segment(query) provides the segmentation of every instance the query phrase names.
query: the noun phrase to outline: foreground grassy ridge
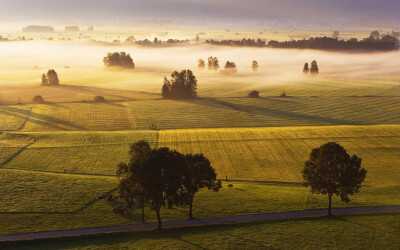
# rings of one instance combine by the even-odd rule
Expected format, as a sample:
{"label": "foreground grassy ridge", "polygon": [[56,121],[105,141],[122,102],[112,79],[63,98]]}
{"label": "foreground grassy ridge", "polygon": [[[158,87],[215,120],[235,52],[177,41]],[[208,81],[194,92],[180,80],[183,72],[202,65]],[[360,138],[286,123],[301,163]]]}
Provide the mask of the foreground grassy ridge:
{"label": "foreground grassy ridge", "polygon": [[[0,206],[0,234],[8,234],[52,230],[70,229],[136,223],[140,223],[141,211],[134,209],[125,215],[115,215],[112,211],[112,207],[117,203],[108,203],[104,201],[97,201],[96,197],[105,192],[112,191],[118,182],[116,177],[79,176],[64,174],[41,173],[17,170],[0,170],[0,175],[3,181],[0,190],[2,194]],[[310,194],[308,189],[301,186],[291,185],[282,185],[248,182],[223,182],[223,187],[218,193],[202,189],[196,196],[194,203],[194,215],[199,218],[208,217],[288,211],[321,208],[325,208],[327,203],[327,197]],[[400,198],[397,194],[400,190],[400,185],[395,186],[377,187],[363,187],[360,193],[354,196],[349,204],[341,203],[339,197],[334,197],[333,202],[334,207],[351,206],[392,205],[400,205]],[[187,219],[187,207],[175,207],[171,209],[162,208],[163,220]],[[146,208],[146,221],[156,221],[154,212]],[[228,188],[227,184],[233,184],[233,188]],[[15,198],[18,191],[18,199]]]}
{"label": "foreground grassy ridge", "polygon": [[400,242],[400,214],[393,214],[382,214],[339,216],[331,218],[310,218],[275,221],[229,225],[222,225],[207,227],[197,227],[181,229],[173,229],[162,232],[138,232],[73,238],[73,240],[63,238],[59,239],[30,242],[11,243],[4,246],[17,249],[114,249],[128,248],[133,249],[216,249],[273,249],[277,248],[282,249],[304,248],[319,249],[397,249]]}
{"label": "foreground grassy ridge", "polygon": [[[269,127],[292,126],[339,125],[400,124],[400,97],[298,97],[282,98],[272,97],[255,99],[243,97],[236,98],[219,98],[223,103],[218,103],[212,100],[204,99],[173,101],[175,100],[148,100],[124,102],[89,103],[53,103],[30,105],[3,106],[0,110],[0,115],[6,122],[0,128],[14,130],[21,128],[25,131],[54,131],[65,130],[69,131],[100,130],[125,130],[148,129],[150,125],[154,124],[160,129],[211,128],[236,127]],[[25,125],[21,127],[28,114],[28,108],[32,109]]]}
{"label": "foreground grassy ridge", "polygon": [[5,167],[19,169],[49,170],[59,172],[101,174],[115,174],[115,167],[119,162],[128,160],[128,148],[130,143],[142,139],[147,139],[154,145],[171,147],[185,153],[203,153],[208,157],[215,168],[220,178],[225,179],[226,175],[230,180],[250,180],[292,182],[301,182],[301,172],[304,162],[308,157],[311,149],[317,147],[326,142],[333,141],[340,143],[352,154],[356,154],[363,159],[363,167],[368,170],[367,178],[365,184],[372,185],[398,185],[400,178],[400,130],[398,125],[383,125],[381,126],[341,126],[266,128],[205,129],[153,131],[95,132],[26,133],[36,138],[36,142],[24,150],[9,162]]}

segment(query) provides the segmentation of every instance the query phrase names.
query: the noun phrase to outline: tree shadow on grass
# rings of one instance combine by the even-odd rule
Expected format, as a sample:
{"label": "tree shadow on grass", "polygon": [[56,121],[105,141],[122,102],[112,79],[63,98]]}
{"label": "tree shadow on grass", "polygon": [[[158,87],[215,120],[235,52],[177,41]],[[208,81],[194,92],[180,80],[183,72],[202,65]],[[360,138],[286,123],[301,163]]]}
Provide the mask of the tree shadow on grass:
{"label": "tree shadow on grass", "polygon": [[[339,221],[348,223],[360,226],[361,227],[370,229],[378,231],[385,233],[396,234],[396,232],[383,230],[379,228],[369,225],[353,221],[348,220],[346,217],[342,216],[333,216],[332,218]],[[400,214],[399,215],[400,217]]]}
{"label": "tree shadow on grass", "polygon": [[[31,111],[27,120],[27,121],[38,124],[39,125],[46,126],[61,130],[67,130],[67,129],[60,127],[54,124],[60,124],[69,127],[69,129],[82,130],[88,130],[87,128],[80,126],[77,125],[67,121],[59,119],[49,116],[41,114],[35,113]],[[19,109],[11,107],[5,107],[6,110],[12,115],[18,118],[17,114],[21,115],[25,114],[26,116],[26,111],[24,110]]]}

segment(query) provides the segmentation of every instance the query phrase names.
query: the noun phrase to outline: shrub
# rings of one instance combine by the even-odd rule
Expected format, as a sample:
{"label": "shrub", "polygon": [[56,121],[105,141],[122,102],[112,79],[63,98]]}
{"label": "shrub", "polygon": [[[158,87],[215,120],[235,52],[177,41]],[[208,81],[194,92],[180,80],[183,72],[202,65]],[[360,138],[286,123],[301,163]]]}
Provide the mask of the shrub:
{"label": "shrub", "polygon": [[284,92],[279,96],[282,97],[287,97],[286,92]]}
{"label": "shrub", "polygon": [[44,101],[43,97],[39,95],[36,95],[33,99],[34,102],[39,103],[43,103]]}
{"label": "shrub", "polygon": [[251,91],[248,95],[248,97],[253,98],[259,98],[259,92],[255,90]]}
{"label": "shrub", "polygon": [[105,102],[105,98],[102,96],[95,96],[94,98],[94,102]]}

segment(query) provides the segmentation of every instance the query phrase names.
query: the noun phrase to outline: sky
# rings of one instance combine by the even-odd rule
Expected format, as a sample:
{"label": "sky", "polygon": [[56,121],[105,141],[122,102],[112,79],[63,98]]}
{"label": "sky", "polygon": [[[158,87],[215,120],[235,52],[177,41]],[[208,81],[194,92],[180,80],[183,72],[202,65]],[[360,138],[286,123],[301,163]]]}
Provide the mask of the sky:
{"label": "sky", "polygon": [[173,20],[217,20],[226,21],[249,20],[286,20],[306,22],[315,22],[328,19],[365,20],[390,23],[392,25],[400,22],[400,0],[394,0],[144,0],[36,0],[0,0],[0,21],[43,21],[47,20],[70,21],[125,21],[142,19]]}

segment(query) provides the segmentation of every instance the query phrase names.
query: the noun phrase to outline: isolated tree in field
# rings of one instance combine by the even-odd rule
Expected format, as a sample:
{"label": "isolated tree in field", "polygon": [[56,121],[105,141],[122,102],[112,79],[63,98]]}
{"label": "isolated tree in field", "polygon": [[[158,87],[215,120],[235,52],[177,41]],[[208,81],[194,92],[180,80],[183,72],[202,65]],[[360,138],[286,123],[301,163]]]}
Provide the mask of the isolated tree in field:
{"label": "isolated tree in field", "polygon": [[329,202],[328,209],[328,216],[332,215],[331,209],[332,197],[334,195],[340,196],[342,201],[349,202],[350,200],[348,196],[360,191],[361,185],[365,178],[367,171],[361,167],[361,159],[356,156],[357,155],[350,156],[343,147],[338,144],[333,142],[329,142],[318,148],[312,149],[309,160],[306,161],[302,172],[304,181],[303,184],[307,187],[311,187],[311,192],[319,194],[328,195]]}
{"label": "isolated tree in field", "polygon": [[95,96],[94,98],[94,102],[105,102],[105,100],[104,96]]}
{"label": "isolated tree in field", "polygon": [[335,30],[332,35],[332,38],[337,39],[339,39],[340,34],[339,31]]}
{"label": "isolated tree in field", "polygon": [[[47,85],[54,86],[58,86],[60,84],[58,76],[55,70],[53,69],[52,69],[48,71],[46,75]],[[42,84],[46,82],[43,77],[43,74],[42,77]]]}
{"label": "isolated tree in field", "polygon": [[303,68],[303,74],[308,75],[309,71],[310,71],[308,63],[305,63],[304,67]]}
{"label": "isolated tree in field", "polygon": [[205,68],[205,61],[203,59],[199,59],[198,62],[198,68],[202,70]]}
{"label": "isolated tree in field", "polygon": [[141,140],[131,145],[129,153],[130,155],[130,160],[129,164],[123,163],[118,164],[117,169],[117,175],[120,179],[119,189],[119,193],[121,198],[124,202],[126,206],[130,208],[135,205],[142,210],[142,222],[144,223],[145,219],[145,215],[144,210],[146,204],[148,200],[146,191],[144,187],[143,171],[145,171],[145,165],[149,157],[149,154],[151,150],[149,143],[145,140]]}
{"label": "isolated tree in field", "polygon": [[46,75],[44,74],[42,74],[41,83],[41,85],[45,86],[49,85],[49,82]]}
{"label": "isolated tree in field", "polygon": [[106,57],[103,58],[103,62],[106,67],[115,67],[115,66],[127,68],[135,68],[135,65],[131,56],[128,54],[124,52],[116,52],[112,53],[108,53]]}
{"label": "isolated tree in field", "polygon": [[168,80],[165,76],[164,83],[162,87],[162,94],[163,98],[181,99],[188,98],[197,98],[197,80],[192,71],[190,70],[183,70],[180,72],[175,71],[171,75],[171,80]]}
{"label": "isolated tree in field", "polygon": [[255,73],[256,71],[257,73],[258,69],[259,66],[257,61],[253,61],[252,64],[252,69]]}
{"label": "isolated tree in field", "polygon": [[207,188],[216,192],[222,187],[221,182],[216,180],[217,176],[214,169],[211,165],[209,161],[204,155],[200,154],[194,155],[190,154],[185,155],[186,165],[183,178],[183,188],[181,196],[183,202],[189,206],[189,219],[194,219],[192,210],[194,197],[199,190],[203,188]]}
{"label": "isolated tree in field", "polygon": [[315,75],[319,74],[319,70],[317,62],[314,60],[314,62],[313,60],[311,64],[310,73],[311,75]]}
{"label": "isolated tree in field", "polygon": [[212,56],[208,58],[208,69],[211,70],[218,70],[219,68],[219,62],[217,57],[212,57]]}

